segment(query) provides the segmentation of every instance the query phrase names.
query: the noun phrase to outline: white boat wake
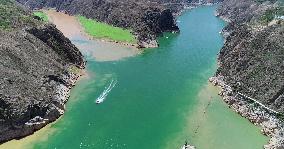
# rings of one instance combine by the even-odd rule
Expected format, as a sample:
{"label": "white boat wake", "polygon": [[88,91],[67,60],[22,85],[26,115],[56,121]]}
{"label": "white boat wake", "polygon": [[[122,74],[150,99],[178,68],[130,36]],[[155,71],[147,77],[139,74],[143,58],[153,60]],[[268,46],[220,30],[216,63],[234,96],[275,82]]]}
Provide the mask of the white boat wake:
{"label": "white boat wake", "polygon": [[112,80],[107,88],[106,86],[105,89],[96,100],[96,104],[99,104],[103,102],[106,98],[109,92],[116,86],[117,82],[116,80]]}

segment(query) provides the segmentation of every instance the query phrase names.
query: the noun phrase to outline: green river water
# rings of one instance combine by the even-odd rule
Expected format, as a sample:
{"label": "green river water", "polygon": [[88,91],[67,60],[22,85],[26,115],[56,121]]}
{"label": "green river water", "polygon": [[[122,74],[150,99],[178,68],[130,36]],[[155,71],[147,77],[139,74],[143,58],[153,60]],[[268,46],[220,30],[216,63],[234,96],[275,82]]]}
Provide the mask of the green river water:
{"label": "green river water", "polygon": [[[160,48],[148,49],[137,56],[115,61],[98,62],[89,53],[82,50],[88,62],[86,68],[88,72],[88,77],[81,79],[72,90],[65,115],[50,127],[56,130],[49,135],[47,139],[36,141],[28,146],[37,149],[76,149],[80,148],[111,149],[179,149],[186,140],[200,149],[260,149],[269,139],[260,134],[261,130],[228,108],[218,95],[218,89],[210,85],[207,80],[216,70],[216,64],[217,54],[224,42],[219,32],[225,26],[225,22],[214,16],[215,6],[204,6],[186,12],[177,19],[181,32],[177,34],[166,33],[164,37],[159,38]],[[97,105],[95,101],[109,85],[112,81],[117,83],[108,93],[103,103]],[[71,39],[75,45],[93,44],[83,40]]]}

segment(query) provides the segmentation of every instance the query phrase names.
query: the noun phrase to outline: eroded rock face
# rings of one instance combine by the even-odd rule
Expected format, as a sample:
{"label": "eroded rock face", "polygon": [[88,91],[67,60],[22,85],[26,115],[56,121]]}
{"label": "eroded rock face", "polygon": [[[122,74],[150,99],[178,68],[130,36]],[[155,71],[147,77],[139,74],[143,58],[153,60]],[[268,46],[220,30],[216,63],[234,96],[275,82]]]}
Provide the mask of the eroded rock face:
{"label": "eroded rock face", "polygon": [[[52,0],[36,1],[18,0],[19,2],[28,6],[32,9],[46,7],[53,7],[60,11],[64,11],[72,15],[81,15],[114,25],[119,27],[131,29],[136,36],[138,40],[138,44],[142,47],[148,47],[157,46],[156,40],[157,36],[163,32],[168,31],[177,31],[179,30],[175,23],[174,18],[172,14],[172,9],[169,9],[170,6],[164,6],[162,3],[164,2],[140,0],[139,1],[127,0],[72,0],[64,1]],[[184,2],[178,4],[175,8],[181,10]],[[168,3],[166,0],[164,3]]]}
{"label": "eroded rock face", "polygon": [[[45,24],[33,18],[28,12],[17,6],[13,2],[8,5],[15,7],[14,13],[9,19],[13,25],[8,29],[0,29],[0,89],[0,142],[2,142],[16,138],[22,137],[28,135],[41,128],[50,122],[58,118],[64,111],[64,105],[67,101],[70,88],[74,85],[74,81],[78,78],[78,74],[70,71],[70,66],[81,70],[84,66],[83,56],[75,46],[59,31],[53,25]],[[24,16],[17,17],[18,14],[15,11],[24,11]],[[23,24],[22,18],[28,21]],[[8,12],[10,7],[4,6]],[[0,4],[3,5],[2,0]]]}
{"label": "eroded rock face", "polygon": [[225,76],[224,81],[233,88],[234,91],[239,92],[256,99],[267,106],[279,112],[284,112],[284,53],[284,25],[283,20],[278,20],[274,23],[262,24],[261,19],[267,10],[283,7],[280,2],[270,1],[259,3],[252,0],[226,0],[220,7],[217,14],[222,17],[231,20],[229,24],[223,31],[227,36],[225,44],[221,50],[218,58],[220,67],[218,68],[217,75]]}
{"label": "eroded rock face", "polygon": [[55,8],[60,11],[64,11],[69,14],[74,15],[82,15],[103,22],[116,26],[124,28],[131,29],[138,40],[138,45],[141,47],[154,47],[158,46],[156,39],[163,32],[178,32],[179,30],[175,22],[175,18],[173,16],[177,15],[187,6],[191,4],[199,4],[200,1],[201,4],[222,2],[224,0],[67,0],[44,0],[40,1],[32,0],[16,0],[19,2],[32,9],[47,7]]}

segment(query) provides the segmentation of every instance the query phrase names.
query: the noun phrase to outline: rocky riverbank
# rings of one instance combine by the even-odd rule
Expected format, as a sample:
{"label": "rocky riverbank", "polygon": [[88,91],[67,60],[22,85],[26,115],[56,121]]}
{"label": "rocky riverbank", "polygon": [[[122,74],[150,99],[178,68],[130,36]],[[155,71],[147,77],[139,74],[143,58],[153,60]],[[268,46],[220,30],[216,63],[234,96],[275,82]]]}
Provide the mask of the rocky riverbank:
{"label": "rocky riverbank", "polygon": [[55,86],[55,93],[52,98],[53,98],[53,103],[54,103],[46,112],[45,116],[38,116],[38,115],[30,119],[22,125],[16,129],[8,132],[5,137],[1,136],[1,142],[9,140],[15,138],[21,138],[32,134],[36,131],[42,128],[48,124],[54,121],[62,115],[64,114],[65,109],[65,105],[68,100],[70,96],[70,92],[73,86],[75,86],[76,81],[77,81],[82,74],[81,72],[77,74],[75,73],[69,72],[65,74],[64,73],[63,78],[64,84],[58,84]]}
{"label": "rocky riverbank", "polygon": [[[110,0],[112,1],[104,0],[100,1],[94,0],[85,0],[57,1],[51,0],[39,1],[17,0],[17,1],[31,9],[42,9],[43,7],[54,8],[59,11],[63,11],[71,15],[80,15],[113,25],[115,26],[132,30],[133,34],[137,37],[139,47],[157,47],[158,45],[156,40],[158,35],[164,32],[170,31],[176,32],[179,30],[175,23],[174,18],[172,14],[172,10],[163,5],[168,2],[159,2],[154,0],[150,1],[140,0],[139,1],[127,0],[119,1],[121,0]],[[179,7],[173,7],[178,9]]]}
{"label": "rocky riverbank", "polygon": [[267,145],[263,145],[265,149],[279,149],[284,147],[284,127],[283,122],[280,118],[280,115],[277,114],[269,111],[265,108],[264,107],[241,95],[233,92],[231,87],[226,84],[223,79],[225,77],[221,76],[214,76],[216,77],[211,77],[209,80],[213,85],[218,86],[222,89],[221,90],[219,94],[223,99],[229,106],[231,108],[242,116],[246,118],[255,125],[261,127],[261,132],[265,135],[269,137],[270,137],[270,139]]}
{"label": "rocky riverbank", "polygon": [[243,0],[239,1],[233,0],[227,0],[221,4],[217,11],[217,16],[224,18],[228,21],[228,25],[223,30],[225,41],[224,45],[220,51],[218,58],[219,63],[219,67],[217,71],[217,75],[224,76],[224,81],[231,86],[234,91],[237,91],[256,99],[268,107],[278,112],[284,112],[284,106],[283,102],[284,96],[284,76],[283,61],[284,57],[283,53],[284,49],[284,40],[283,36],[284,26],[284,20],[276,17],[284,15],[283,3],[279,1],[270,1],[260,2],[253,0]]}
{"label": "rocky riverbank", "polygon": [[[225,43],[218,56],[218,69],[215,76],[208,80],[222,89],[220,93],[224,100],[231,108],[254,124],[261,127],[262,133],[270,138],[269,143],[263,147],[266,149],[279,149],[284,147],[284,124],[282,120],[283,116],[280,112],[283,112],[283,65],[283,52],[284,48],[283,43],[283,20],[276,19],[275,16],[283,14],[283,3],[275,1],[270,1],[258,2],[254,0],[227,0],[222,3],[218,9],[216,15],[229,23],[223,30],[222,33],[225,38]],[[267,16],[272,14],[272,18]]]}
{"label": "rocky riverbank", "polygon": [[0,30],[0,79],[0,143],[30,135],[50,122],[54,121],[64,113],[65,105],[69,96],[70,90],[74,85],[80,74],[80,70],[84,68],[85,64],[81,53],[54,25],[43,22],[29,12],[13,1],[7,0],[0,0],[0,17],[1,21]]}
{"label": "rocky riverbank", "polygon": [[208,3],[212,4],[213,3],[221,2],[224,0],[205,0],[201,1],[197,0],[189,0],[191,1],[183,0],[178,1],[174,0],[140,0],[136,1],[132,0],[78,0],[60,1],[48,0],[40,1],[20,0],[16,0],[25,6],[30,9],[54,8],[58,11],[64,12],[73,15],[80,15],[113,25],[119,27],[132,30],[132,33],[136,36],[137,42],[139,48],[147,48],[156,47],[160,44],[157,41],[157,37],[161,35],[164,32],[179,32],[179,29],[175,21],[176,20],[175,16],[178,16],[184,9]]}
{"label": "rocky riverbank", "polygon": [[[64,38],[62,34],[52,26],[46,26],[46,27],[23,31],[13,31],[9,33],[0,31],[1,46],[0,47],[2,64],[0,66],[3,71],[0,76],[2,76],[0,98],[1,106],[0,117],[1,121],[0,126],[0,142],[4,142],[11,139],[23,137],[31,134],[35,131],[41,128],[47,124],[55,120],[64,113],[65,105],[69,96],[70,89],[74,86],[76,81],[80,75],[79,71],[84,68],[84,63],[79,51],[73,51],[70,49],[76,50],[76,48]],[[55,41],[61,42],[62,46],[60,47]],[[25,49],[25,53],[21,51]]]}

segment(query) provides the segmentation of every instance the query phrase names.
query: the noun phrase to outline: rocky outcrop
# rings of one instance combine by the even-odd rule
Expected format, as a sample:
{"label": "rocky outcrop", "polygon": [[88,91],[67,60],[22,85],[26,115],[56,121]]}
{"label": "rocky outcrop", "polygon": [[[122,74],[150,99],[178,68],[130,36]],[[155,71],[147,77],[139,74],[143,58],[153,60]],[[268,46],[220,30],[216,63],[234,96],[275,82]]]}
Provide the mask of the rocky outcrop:
{"label": "rocky outcrop", "polygon": [[92,18],[97,20],[103,22],[119,27],[131,29],[133,33],[138,40],[138,44],[140,48],[147,47],[158,47],[157,37],[164,32],[178,32],[179,30],[175,22],[174,16],[179,15],[182,10],[189,6],[194,6],[207,3],[216,3],[224,0],[70,0],[66,1],[52,0],[44,0],[40,1],[32,0],[16,0],[31,9],[40,9],[46,7],[51,8],[55,8],[59,11],[63,11],[69,14],[74,15],[82,15],[88,18]]}
{"label": "rocky outcrop", "polygon": [[[124,28],[131,29],[138,40],[138,45],[141,47],[155,47],[158,45],[156,40],[158,35],[159,35],[163,32],[171,31],[175,32],[179,30],[175,23],[174,18],[172,14],[172,10],[157,1],[151,1],[141,0],[137,1],[129,0],[89,0],[71,0],[67,1],[49,0],[40,1],[28,0],[17,0],[21,3],[33,9],[46,7],[50,7],[55,8],[60,11],[64,11],[65,12],[72,15],[82,15],[88,18],[92,18],[97,20],[103,22],[116,26]],[[181,7],[176,7],[177,9],[181,9]]]}
{"label": "rocky outcrop", "polygon": [[57,119],[64,111],[64,106],[68,98],[70,89],[74,84],[79,75],[73,69],[82,69],[84,66],[83,56],[75,46],[58,30],[52,25],[46,24],[32,17],[30,13],[21,8],[11,1],[7,0],[0,0],[0,5],[1,13],[0,18],[6,18],[9,22],[0,27],[0,79],[0,142],[4,142],[15,138],[19,138],[28,135],[41,128],[47,124]]}
{"label": "rocky outcrop", "polygon": [[277,17],[278,15],[283,16],[284,14],[283,3],[275,0],[266,1],[252,0],[225,0],[218,9],[216,15],[227,21],[228,25],[224,28],[222,32],[225,38],[225,42],[223,47],[220,51],[218,58],[218,63],[219,67],[215,76],[209,79],[215,85],[222,87],[220,94],[228,105],[238,113],[252,122],[262,128],[262,133],[270,137],[269,143],[263,147],[266,149],[279,149],[284,147],[284,125],[283,121],[284,103],[284,27],[284,20]]}
{"label": "rocky outcrop", "polygon": [[221,92],[220,90],[219,95],[223,97],[224,100],[229,106],[231,108],[254,124],[260,127],[263,134],[270,137],[270,139],[267,145],[263,145],[265,149],[280,149],[284,147],[284,125],[282,121],[278,117],[282,115],[277,114],[268,108],[259,104],[258,104],[249,97],[245,96],[243,96],[243,94],[238,93],[234,93],[231,87],[227,85],[224,81],[224,76],[222,76],[218,75],[209,79],[209,81],[218,86],[221,87]]}
{"label": "rocky outcrop", "polygon": [[224,75],[224,81],[236,92],[240,92],[246,95],[259,100],[258,101],[279,112],[284,112],[284,66],[284,20],[277,20],[273,19],[269,22],[276,22],[272,24],[268,22],[266,23],[262,22],[266,12],[272,10],[282,10],[284,14],[283,7],[277,2],[270,2],[258,3],[251,0],[250,1],[244,0],[241,1],[237,0],[228,0],[222,4],[218,11],[218,15],[230,20],[229,24],[223,31],[227,37],[224,45],[219,54],[219,67],[216,75]]}

